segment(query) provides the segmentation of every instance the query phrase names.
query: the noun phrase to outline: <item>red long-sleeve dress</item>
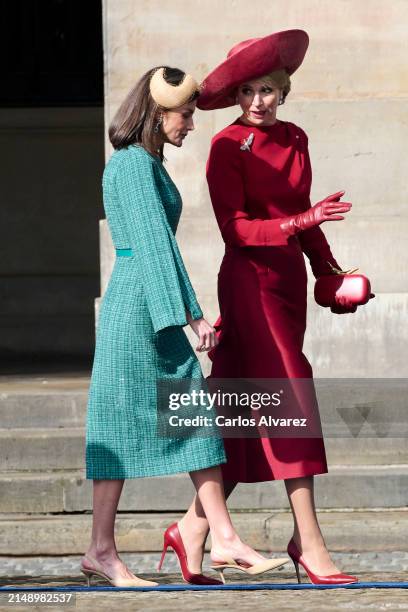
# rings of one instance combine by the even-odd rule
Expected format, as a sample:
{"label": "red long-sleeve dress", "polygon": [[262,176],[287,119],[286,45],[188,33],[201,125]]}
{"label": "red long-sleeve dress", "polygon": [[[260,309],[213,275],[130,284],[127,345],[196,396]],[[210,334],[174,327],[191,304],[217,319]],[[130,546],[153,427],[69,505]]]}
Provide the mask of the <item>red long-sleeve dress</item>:
{"label": "red long-sleeve dress", "polygon": [[[220,343],[212,353],[211,378],[311,379],[313,375],[311,366],[302,351],[306,322],[307,275],[303,253],[308,257],[315,277],[331,272],[326,261],[338,267],[323,233],[318,226],[287,239],[280,228],[281,218],[304,211],[310,206],[311,168],[308,151],[308,140],[305,132],[293,123],[280,121],[271,126],[248,126],[238,119],[213,137],[207,168],[207,178],[214,211],[226,247],[218,278],[218,292],[221,328]],[[226,438],[224,440],[228,462],[222,466],[224,479],[240,482],[254,482],[297,477],[328,472],[323,438]],[[249,146],[241,148],[246,140]]]}

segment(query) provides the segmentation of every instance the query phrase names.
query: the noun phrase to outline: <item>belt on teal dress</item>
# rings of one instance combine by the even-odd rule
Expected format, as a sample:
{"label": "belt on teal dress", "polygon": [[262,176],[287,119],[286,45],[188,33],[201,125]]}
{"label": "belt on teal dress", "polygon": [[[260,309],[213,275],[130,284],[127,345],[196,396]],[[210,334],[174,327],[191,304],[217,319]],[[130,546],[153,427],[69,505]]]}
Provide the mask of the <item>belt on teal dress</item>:
{"label": "belt on teal dress", "polygon": [[126,248],[128,249],[116,249],[116,255],[122,257],[129,257],[133,256],[133,250],[130,248]]}

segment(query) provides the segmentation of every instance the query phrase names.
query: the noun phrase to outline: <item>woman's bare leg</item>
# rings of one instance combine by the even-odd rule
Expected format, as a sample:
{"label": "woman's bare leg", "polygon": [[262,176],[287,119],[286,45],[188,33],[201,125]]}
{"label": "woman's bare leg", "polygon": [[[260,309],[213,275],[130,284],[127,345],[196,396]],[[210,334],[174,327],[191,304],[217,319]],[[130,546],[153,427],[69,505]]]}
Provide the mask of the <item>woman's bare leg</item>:
{"label": "woman's bare leg", "polygon": [[[209,524],[199,497],[196,493],[191,505],[183,517],[178,523],[179,529],[186,549],[190,571],[197,573],[201,573],[201,568],[205,545],[209,532]],[[225,499],[227,499],[234,489],[237,483],[229,481],[224,481],[223,486]]]}
{"label": "woman's bare leg", "polygon": [[204,546],[209,531],[211,528],[212,548],[212,557],[216,560],[222,560],[222,555],[234,556],[244,560],[251,564],[257,563],[265,558],[242,542],[233,527],[226,505],[225,500],[235,487],[236,482],[226,483],[224,492],[221,468],[216,467],[189,473],[197,492],[192,504],[185,515],[178,523],[180,531],[186,550],[189,568],[193,573],[200,573]]}
{"label": "woman's bare leg", "polygon": [[285,480],[285,484],[291,507],[294,521],[294,527],[293,538],[305,561],[316,574],[323,575],[328,575],[337,573],[340,571],[332,562],[319,526],[315,508],[314,493],[314,480],[312,475],[307,477],[295,478]]}
{"label": "woman's bare leg", "polygon": [[[118,555],[114,538],[114,528],[117,509],[124,482],[124,480],[93,480],[93,518],[91,542],[86,553],[100,563],[107,574],[113,578],[117,577],[132,578],[134,576],[120,559]],[[91,567],[90,563],[83,557],[82,562],[84,566]]]}

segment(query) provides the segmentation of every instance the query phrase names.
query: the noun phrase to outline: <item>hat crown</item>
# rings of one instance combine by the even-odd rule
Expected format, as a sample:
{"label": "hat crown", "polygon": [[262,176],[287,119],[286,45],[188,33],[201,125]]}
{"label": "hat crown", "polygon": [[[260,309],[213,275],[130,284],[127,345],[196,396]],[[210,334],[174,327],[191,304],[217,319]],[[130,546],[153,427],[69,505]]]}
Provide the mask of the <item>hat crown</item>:
{"label": "hat crown", "polygon": [[236,104],[236,89],[240,84],[278,70],[285,69],[289,76],[297,70],[303,61],[308,45],[308,34],[302,30],[294,29],[275,33],[259,38],[253,38],[245,40],[233,46],[229,51],[226,59],[205,78],[202,84],[201,94],[197,101],[197,107],[203,110],[209,110],[219,108],[225,108]]}
{"label": "hat crown", "polygon": [[247,47],[254,42],[255,42],[261,39],[259,38],[251,38],[236,44],[230,50],[227,55],[227,59],[228,59],[239,52]]}

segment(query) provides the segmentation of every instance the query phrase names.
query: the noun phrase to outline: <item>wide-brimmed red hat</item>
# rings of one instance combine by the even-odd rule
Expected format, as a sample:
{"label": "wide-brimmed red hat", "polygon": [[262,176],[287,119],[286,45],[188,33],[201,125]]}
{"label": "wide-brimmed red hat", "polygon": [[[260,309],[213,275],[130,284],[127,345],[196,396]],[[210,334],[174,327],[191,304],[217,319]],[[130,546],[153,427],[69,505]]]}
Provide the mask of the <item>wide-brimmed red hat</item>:
{"label": "wide-brimmed red hat", "polygon": [[237,104],[235,90],[241,83],[258,78],[276,70],[285,69],[289,75],[293,74],[300,66],[304,58],[309,42],[308,34],[304,30],[293,29],[272,34],[265,37],[250,39],[237,44],[229,52],[226,60],[214,69],[204,80],[201,85],[201,94],[197,101],[197,107],[203,110],[210,110],[223,108]]}

